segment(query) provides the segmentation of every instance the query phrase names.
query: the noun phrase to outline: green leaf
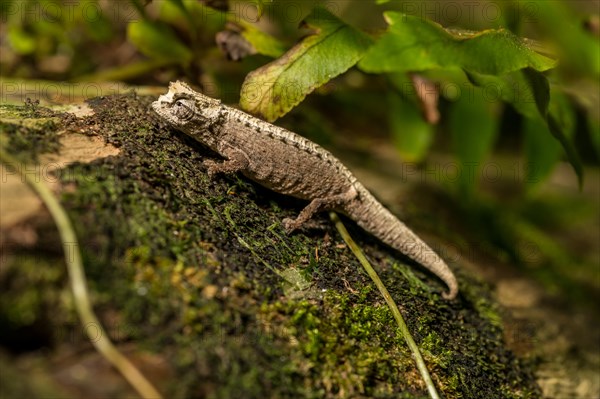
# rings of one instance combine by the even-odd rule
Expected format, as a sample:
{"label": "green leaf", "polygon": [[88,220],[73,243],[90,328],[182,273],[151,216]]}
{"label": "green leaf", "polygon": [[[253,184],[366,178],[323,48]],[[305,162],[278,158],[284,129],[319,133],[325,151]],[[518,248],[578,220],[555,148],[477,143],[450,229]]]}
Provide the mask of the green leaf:
{"label": "green leaf", "polygon": [[[547,78],[540,72],[527,68],[499,77],[472,73],[468,74],[469,80],[484,89],[484,93],[488,93],[488,99],[502,100],[512,104],[516,111],[530,119],[536,120],[541,118],[548,127],[545,131],[549,132],[560,143],[576,173],[580,187],[583,183],[583,167],[579,156],[568,134],[563,127],[564,123],[559,122],[564,119],[565,101],[557,90],[551,90]],[[563,116],[558,114],[563,111]],[[559,102],[563,105],[558,106]]]}
{"label": "green leaf", "polygon": [[125,65],[113,68],[106,69],[95,73],[80,76],[75,79],[76,82],[81,82],[124,81],[134,79],[147,74],[160,68],[173,64],[177,64],[177,62],[173,60],[162,60],[150,59],[129,63]]}
{"label": "green leaf", "polygon": [[180,11],[182,15],[185,15],[187,13],[185,5],[183,2],[183,0],[167,0],[166,2],[171,4],[176,7]]}
{"label": "green leaf", "polygon": [[497,119],[498,103],[486,101],[482,89],[475,87],[471,95],[464,95],[450,108],[449,121],[455,154],[459,162],[458,177],[460,187],[464,195],[471,195],[481,172],[482,178],[491,181],[498,178],[498,168],[490,164],[483,164],[491,150],[497,135]]}
{"label": "green leaf", "polygon": [[546,78],[540,73],[535,71],[524,69],[507,74],[500,77],[473,73],[466,73],[469,81],[483,90],[483,94],[487,101],[504,101],[512,105],[516,111],[529,118],[545,118],[548,110],[548,106],[550,99],[549,84]]}
{"label": "green leaf", "polygon": [[101,14],[99,17],[92,19],[86,19],[85,21],[86,31],[94,40],[105,43],[109,41],[114,37],[115,31],[114,27],[111,24],[109,19],[105,16]]}
{"label": "green leaf", "polygon": [[[549,103],[539,111],[545,110],[545,119],[529,119],[525,121],[525,149],[528,162],[526,182],[530,188],[534,188],[550,175],[554,166],[565,152],[577,174],[580,187],[583,183],[583,169],[581,162],[572,142],[576,126],[574,111],[567,96],[553,89],[551,97],[549,92]],[[555,140],[547,140],[550,135],[554,136]]]}
{"label": "green leaf", "polygon": [[591,141],[596,153],[596,156],[600,158],[600,123],[590,118],[588,120],[588,129],[590,136]]}
{"label": "green leaf", "polygon": [[552,135],[560,142],[564,149],[570,162],[574,169],[577,176],[579,188],[581,189],[583,185],[583,178],[584,174],[583,165],[573,143],[565,134],[562,126],[554,112],[550,112],[547,119],[547,125]]}
{"label": "green leaf", "polygon": [[[586,30],[581,20],[573,11],[577,6],[567,6],[569,2],[532,0],[527,2],[515,2],[520,8],[522,15],[527,15],[527,11],[531,9],[529,19],[534,21],[542,27],[545,33],[557,43],[561,62],[583,74],[597,79],[600,75],[600,40],[591,32]],[[595,14],[589,12],[588,18]],[[596,5],[596,16],[598,10]]]}
{"label": "green leaf", "polygon": [[398,94],[392,91],[389,96],[388,103],[388,107],[389,123],[393,141],[403,159],[408,162],[418,162],[423,160],[433,140],[434,131],[433,126],[429,124],[422,118],[421,113],[417,106],[413,103],[404,99]]}
{"label": "green leaf", "polygon": [[264,12],[264,0],[255,0],[257,9],[257,17],[259,20],[262,16]]}
{"label": "green leaf", "polygon": [[36,49],[36,41],[35,37],[28,34],[21,29],[17,27],[11,27],[8,32],[8,41],[16,53],[23,55],[34,53]]}
{"label": "green leaf", "polygon": [[281,41],[270,35],[260,30],[254,25],[247,22],[243,21],[236,17],[230,17],[233,19],[238,19],[235,23],[242,28],[241,35],[253,46],[257,53],[274,58],[281,56],[285,51],[285,47]]}
{"label": "green leaf", "polygon": [[550,134],[548,127],[541,119],[531,119],[527,118],[524,122],[523,130],[524,134],[524,144],[527,163],[525,181],[526,185],[531,189],[536,187],[548,177],[563,153],[562,148],[559,142],[555,140],[549,140]]}
{"label": "green leaf", "polygon": [[176,23],[181,24],[183,22],[187,24],[189,22],[186,16],[188,13],[182,0],[167,0],[159,3],[159,16],[160,20],[172,24]]}
{"label": "green leaf", "polygon": [[240,103],[242,108],[271,122],[285,114],[298,104],[312,91],[353,66],[361,57],[373,41],[369,36],[345,23],[322,7],[316,7],[305,20],[305,24],[316,29],[316,33],[308,36],[278,59],[248,74],[243,84]]}
{"label": "green leaf", "polygon": [[440,68],[461,68],[470,72],[493,75],[500,75],[528,67],[541,71],[555,67],[555,61],[537,53],[528,48],[523,41],[508,31],[503,29],[469,33],[462,32],[458,33],[445,29],[438,24],[428,20],[396,12],[384,12],[385,17],[389,24],[388,31],[372,46],[359,63],[359,67],[365,71],[378,73],[387,72],[421,71]]}
{"label": "green leaf", "polygon": [[168,26],[145,20],[142,20],[129,23],[127,32],[128,38],[141,52],[151,58],[159,60],[176,60],[181,64],[189,62],[192,58],[192,52],[182,43],[179,40],[173,32]]}
{"label": "green leaf", "polygon": [[[194,6],[202,8],[204,6],[200,3],[188,3],[190,9],[186,8],[186,5],[183,0],[167,0],[160,3],[160,20],[171,24],[180,27],[185,23],[185,25],[191,33],[192,37],[196,36],[199,24],[201,25],[200,21],[196,20],[192,10]],[[211,10],[211,13],[219,12]],[[220,19],[224,21],[224,18]]]}

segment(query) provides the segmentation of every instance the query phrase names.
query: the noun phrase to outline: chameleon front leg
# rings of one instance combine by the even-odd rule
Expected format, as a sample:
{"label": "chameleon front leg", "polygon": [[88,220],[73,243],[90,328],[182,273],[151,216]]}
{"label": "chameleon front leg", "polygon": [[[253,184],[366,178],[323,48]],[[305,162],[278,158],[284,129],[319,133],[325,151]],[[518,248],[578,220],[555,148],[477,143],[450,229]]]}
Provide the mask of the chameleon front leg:
{"label": "chameleon front leg", "polygon": [[232,147],[229,147],[223,150],[222,155],[227,159],[221,163],[210,159],[203,161],[203,165],[207,168],[208,173],[211,178],[220,173],[230,174],[245,170],[249,167],[249,160],[245,153]]}
{"label": "chameleon front leg", "polygon": [[318,198],[314,199],[301,211],[296,219],[286,218],[282,220],[283,227],[288,234],[300,227],[311,218],[315,214],[322,211],[336,209],[356,198],[357,192],[353,187],[351,189],[341,194],[329,196],[330,197]]}

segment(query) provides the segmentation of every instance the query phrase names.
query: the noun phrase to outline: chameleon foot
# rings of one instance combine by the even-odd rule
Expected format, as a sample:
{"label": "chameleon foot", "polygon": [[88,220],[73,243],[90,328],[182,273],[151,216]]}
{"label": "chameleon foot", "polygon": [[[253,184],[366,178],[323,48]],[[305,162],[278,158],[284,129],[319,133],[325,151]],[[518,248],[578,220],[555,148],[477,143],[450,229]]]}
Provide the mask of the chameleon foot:
{"label": "chameleon foot", "polygon": [[213,160],[208,159],[203,161],[202,164],[205,167],[210,178],[214,178],[217,174],[221,172],[220,163]]}
{"label": "chameleon foot", "polygon": [[299,227],[299,226],[296,220],[291,218],[285,218],[282,220],[282,224],[286,234],[290,234]]}

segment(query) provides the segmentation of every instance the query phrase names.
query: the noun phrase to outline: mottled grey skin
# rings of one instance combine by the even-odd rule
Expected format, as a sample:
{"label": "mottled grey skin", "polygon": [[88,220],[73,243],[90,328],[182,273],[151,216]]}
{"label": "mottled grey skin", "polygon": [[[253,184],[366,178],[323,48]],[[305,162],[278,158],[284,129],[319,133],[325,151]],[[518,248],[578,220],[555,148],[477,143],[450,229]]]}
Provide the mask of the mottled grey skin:
{"label": "mottled grey skin", "polygon": [[224,158],[225,162],[205,161],[209,174],[240,172],[254,181],[276,192],[311,201],[295,220],[283,219],[283,225],[287,232],[292,232],[318,212],[326,210],[335,210],[352,218],[358,225],[384,242],[427,268],[447,284],[449,291],[443,294],[444,298],[451,299],[456,296],[458,289],[455,276],[443,260],[405,225],[379,203],[342,163],[327,151],[316,144],[294,133],[261,120],[234,108],[224,105],[219,101],[196,92],[182,82],[170,83],[169,93],[159,97],[151,106],[159,116],[175,128],[184,132],[199,141]]}

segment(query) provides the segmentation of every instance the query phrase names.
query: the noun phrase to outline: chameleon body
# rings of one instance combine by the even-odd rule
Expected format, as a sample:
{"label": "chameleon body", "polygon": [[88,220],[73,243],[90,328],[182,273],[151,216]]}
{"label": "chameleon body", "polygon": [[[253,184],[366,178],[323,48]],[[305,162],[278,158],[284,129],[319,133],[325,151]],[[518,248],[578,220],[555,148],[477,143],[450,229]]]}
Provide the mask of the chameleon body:
{"label": "chameleon body", "polygon": [[283,219],[283,226],[288,233],[298,228],[318,212],[328,210],[338,211],[353,219],[359,226],[393,248],[419,263],[443,280],[448,287],[448,292],[443,294],[444,298],[451,299],[455,297],[458,290],[456,278],[445,262],[413,232],[373,197],[370,193],[342,163],[330,153],[316,144],[294,133],[261,120],[237,109],[224,105],[219,101],[194,91],[183,82],[170,83],[169,91],[152,104],[152,108],[165,122],[200,142],[224,158],[223,162],[208,160],[204,162],[210,174],[239,172],[254,181],[276,192],[311,201],[300,213],[296,219]]}

